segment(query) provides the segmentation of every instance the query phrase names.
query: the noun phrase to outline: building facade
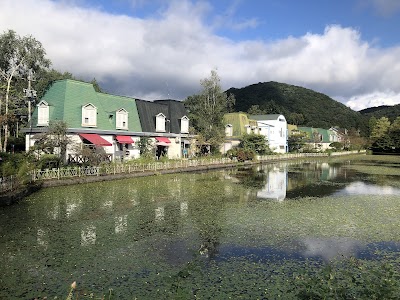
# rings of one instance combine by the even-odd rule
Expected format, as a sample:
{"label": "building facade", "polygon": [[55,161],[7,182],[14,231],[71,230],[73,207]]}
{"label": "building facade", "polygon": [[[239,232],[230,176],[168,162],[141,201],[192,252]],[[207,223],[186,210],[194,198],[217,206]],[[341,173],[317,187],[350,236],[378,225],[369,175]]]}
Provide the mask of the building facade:
{"label": "building facade", "polygon": [[137,158],[141,155],[138,145],[141,138],[149,139],[154,147],[154,155],[160,157],[164,155],[170,158],[181,158],[186,140],[189,145],[189,120],[183,103],[175,100],[159,100],[153,102],[96,92],[92,84],[67,79],[55,81],[51,84],[33,112],[30,125],[26,130],[26,151],[32,148],[42,134],[48,131],[51,122],[62,121],[67,125],[67,136],[70,141],[67,147],[65,160],[71,162],[79,162],[80,158],[76,156],[77,149],[85,147],[95,148],[105,155],[109,161],[119,161]]}
{"label": "building facade", "polygon": [[288,139],[287,122],[284,116],[280,114],[268,114],[266,115],[252,115],[248,117],[251,119],[256,120],[259,130],[259,134],[264,135],[268,141],[269,146],[272,151],[276,153],[288,153]]}

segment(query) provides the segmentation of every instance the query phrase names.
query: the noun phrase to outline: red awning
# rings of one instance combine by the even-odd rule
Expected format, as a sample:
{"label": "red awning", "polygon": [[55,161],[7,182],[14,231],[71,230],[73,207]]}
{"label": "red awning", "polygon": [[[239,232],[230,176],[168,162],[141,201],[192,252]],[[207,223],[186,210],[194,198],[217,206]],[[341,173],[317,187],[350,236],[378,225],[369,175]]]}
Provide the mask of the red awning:
{"label": "red awning", "polygon": [[134,142],[130,136],[116,136],[116,138],[118,142],[118,143],[123,144],[133,144]]}
{"label": "red awning", "polygon": [[112,146],[112,144],[106,140],[101,137],[100,135],[96,134],[85,134],[81,133],[83,134],[79,134],[79,136],[87,140],[91,143],[95,145],[102,146]]}
{"label": "red awning", "polygon": [[156,137],[154,138],[158,141],[156,142],[167,143],[171,143],[169,139],[166,137]]}

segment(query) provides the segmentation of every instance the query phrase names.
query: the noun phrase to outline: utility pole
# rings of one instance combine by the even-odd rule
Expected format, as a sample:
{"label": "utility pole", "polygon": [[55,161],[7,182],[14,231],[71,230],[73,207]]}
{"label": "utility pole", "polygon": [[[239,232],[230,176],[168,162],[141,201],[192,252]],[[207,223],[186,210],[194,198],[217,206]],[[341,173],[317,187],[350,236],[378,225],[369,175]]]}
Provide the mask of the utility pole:
{"label": "utility pole", "polygon": [[37,97],[37,91],[32,89],[31,86],[31,81],[35,80],[33,78],[32,69],[29,69],[28,78],[28,88],[26,89],[24,89],[25,96],[28,100],[28,121],[30,132],[29,130],[28,139],[28,146],[27,150],[29,150],[30,146],[30,141],[32,128],[31,115],[31,104],[33,100],[33,99]]}

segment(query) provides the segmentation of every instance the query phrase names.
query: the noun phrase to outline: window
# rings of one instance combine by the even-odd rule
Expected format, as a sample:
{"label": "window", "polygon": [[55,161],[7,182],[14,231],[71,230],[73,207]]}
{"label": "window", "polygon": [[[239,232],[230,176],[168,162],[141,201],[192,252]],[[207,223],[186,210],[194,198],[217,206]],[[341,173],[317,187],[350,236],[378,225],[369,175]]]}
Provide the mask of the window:
{"label": "window", "polygon": [[42,101],[37,105],[38,111],[38,119],[37,126],[48,126],[49,124],[49,107],[47,102],[46,101]]}
{"label": "window", "polygon": [[116,113],[116,129],[128,129],[128,113],[125,109],[121,108]]}
{"label": "window", "polygon": [[228,138],[229,137],[233,136],[233,126],[231,124],[227,124],[225,128],[225,134]]}
{"label": "window", "polygon": [[245,125],[247,135],[248,134],[252,133],[251,132],[251,126],[249,125]]}
{"label": "window", "polygon": [[156,132],[165,132],[165,125],[166,117],[162,113],[158,113],[160,114],[156,115]]}
{"label": "window", "polygon": [[93,105],[89,103],[89,104],[86,105],[82,107],[82,126],[87,127],[96,127],[97,125],[97,108]]}
{"label": "window", "polygon": [[189,118],[187,116],[183,116],[181,119],[181,133],[189,133]]}

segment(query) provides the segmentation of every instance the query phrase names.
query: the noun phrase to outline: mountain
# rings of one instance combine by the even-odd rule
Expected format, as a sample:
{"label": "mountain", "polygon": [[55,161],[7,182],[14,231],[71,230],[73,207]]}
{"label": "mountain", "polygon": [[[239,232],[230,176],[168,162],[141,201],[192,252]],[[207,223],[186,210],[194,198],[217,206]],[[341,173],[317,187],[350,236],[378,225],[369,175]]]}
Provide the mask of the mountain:
{"label": "mountain", "polygon": [[382,117],[388,117],[392,123],[396,118],[400,116],[400,104],[396,104],[398,105],[391,106],[383,105],[384,106],[373,107],[361,110],[359,112],[363,115],[369,118],[374,117],[378,119]]}
{"label": "mountain", "polygon": [[252,114],[259,113],[279,113],[284,115],[289,123],[296,123],[303,126],[327,128],[334,126],[350,129],[352,128],[361,130],[361,132],[366,132],[367,120],[362,114],[353,110],[341,103],[324,94],[305,88],[288,84],[275,82],[262,82],[241,88],[231,88],[225,92],[229,95],[233,94],[236,99],[234,110],[246,112],[250,109]]}

